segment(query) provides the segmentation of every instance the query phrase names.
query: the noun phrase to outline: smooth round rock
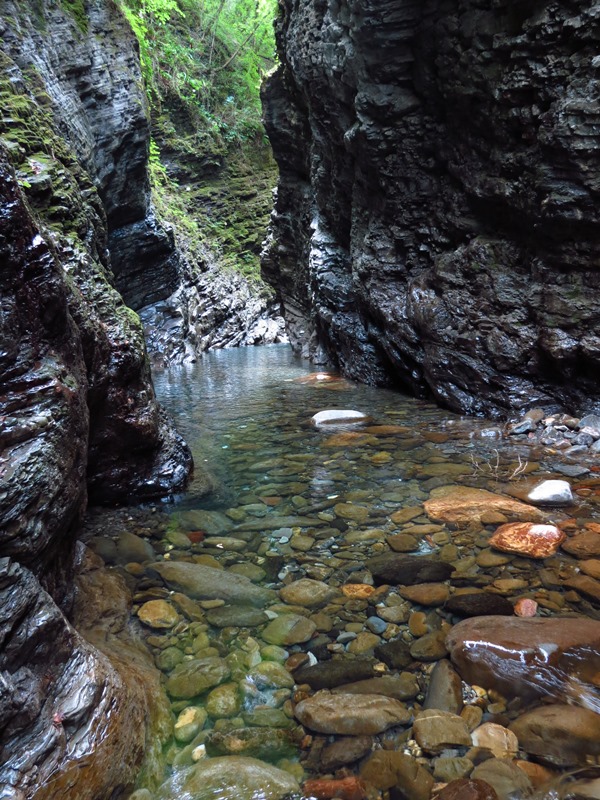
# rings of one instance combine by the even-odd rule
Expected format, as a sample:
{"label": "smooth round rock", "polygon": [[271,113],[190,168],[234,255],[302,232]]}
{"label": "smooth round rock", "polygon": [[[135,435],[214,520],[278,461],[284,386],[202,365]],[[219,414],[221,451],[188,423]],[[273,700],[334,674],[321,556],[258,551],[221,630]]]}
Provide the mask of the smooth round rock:
{"label": "smooth round rock", "polygon": [[365,424],[370,420],[369,416],[359,411],[344,409],[329,409],[318,412],[311,417],[311,421],[313,425],[318,426],[355,425]]}
{"label": "smooth round rock", "polygon": [[367,561],[367,567],[373,576],[374,581],[376,585],[386,584],[412,586],[417,584],[443,581],[449,578],[453,570],[452,566],[432,558],[417,556],[406,556],[389,552],[388,554],[372,558]]}
{"label": "smooth round rock", "polygon": [[529,501],[537,505],[560,506],[567,505],[571,505],[574,501],[570,485],[567,481],[561,480],[545,480],[528,493],[527,498]]}
{"label": "smooth round rock", "polygon": [[532,792],[532,785],[529,778],[514,762],[492,758],[476,766],[470,776],[471,780],[483,781],[492,787],[495,791],[499,800],[511,800],[515,797],[526,797]]}
{"label": "smooth round rock", "polygon": [[445,605],[445,609],[456,615],[467,617],[474,617],[492,615],[512,616],[514,610],[512,604],[505,598],[499,595],[486,592],[476,592],[467,594],[453,595],[448,599]]}
{"label": "smooth round rock", "polygon": [[214,719],[228,718],[235,717],[239,712],[241,708],[241,697],[238,685],[235,683],[225,683],[211,690],[205,701],[206,709],[209,715]]}
{"label": "smooth round rock", "polygon": [[239,728],[226,732],[212,731],[206,739],[206,749],[209,756],[215,756],[234,755],[252,757],[267,761],[274,761],[294,755],[297,750],[297,745],[294,741],[291,732],[280,728],[258,727]]}
{"label": "smooth round rock", "polygon": [[510,730],[517,738],[521,749],[548,763],[563,767],[586,763],[587,757],[600,755],[600,715],[582,707],[558,704],[539,707],[522,715],[510,725]]}
{"label": "smooth round rock", "polygon": [[447,712],[429,709],[418,713],[414,720],[413,729],[414,738],[422,749],[431,753],[437,753],[448,748],[471,745],[471,735],[464,720],[460,716]]}
{"label": "smooth round rock", "polygon": [[175,723],[173,731],[174,737],[179,743],[186,743],[192,740],[206,723],[207,717],[207,711],[202,708],[190,706],[181,711]]}
{"label": "smooth round rock", "polygon": [[303,666],[295,671],[293,676],[296,684],[307,684],[316,690],[329,689],[343,685],[372,678],[374,674],[373,670],[374,660],[359,660],[341,659],[321,662],[310,666]]}
{"label": "smooth round rock", "polygon": [[377,750],[369,758],[362,767],[360,774],[362,778],[377,789],[385,791],[395,788],[399,790],[399,795],[407,800],[430,800],[434,780],[430,773],[412,757],[400,752]]}
{"label": "smooth round rock", "polygon": [[312,637],[316,630],[316,624],[311,620],[305,617],[294,614],[283,614],[270,622],[262,632],[262,638],[270,644],[289,646],[308,641]]}
{"label": "smooth round rock", "polygon": [[540,559],[547,558],[555,554],[558,548],[567,536],[557,527],[552,525],[521,522],[519,523],[509,523],[499,527],[489,541],[491,547],[500,551]]}
{"label": "smooth round rock", "polygon": [[264,800],[279,800],[289,793],[300,793],[300,785],[289,773],[253,758],[234,756],[225,756],[202,761],[190,768],[177,773],[159,788],[156,800],[179,800],[184,797],[188,800],[256,800],[257,796]]}
{"label": "smooth round rock", "polygon": [[215,657],[206,658],[183,662],[176,667],[167,681],[166,688],[170,696],[176,699],[188,699],[196,696],[226,680],[230,675],[230,668],[223,659]]}
{"label": "smooth round rock", "polygon": [[475,729],[471,735],[474,746],[488,750],[497,758],[514,758],[519,748],[519,742],[516,735],[510,730],[500,725],[490,722],[486,722]]}
{"label": "smooth round rock", "polygon": [[143,604],[138,611],[138,618],[146,625],[154,629],[168,629],[173,627],[179,620],[179,616],[177,612],[170,603],[164,600],[152,600]]}
{"label": "smooth round rock", "polygon": [[373,735],[382,732],[391,726],[407,724],[411,718],[411,712],[401,702],[379,695],[332,694],[329,690],[323,690],[296,705],[295,716],[304,726],[319,733],[349,735]]}
{"label": "smooth round rock", "polygon": [[305,607],[318,607],[323,605],[333,598],[340,594],[339,590],[333,587],[328,586],[326,583],[308,578],[303,578],[283,587],[280,591],[280,597],[287,604]]}
{"label": "smooth round rock", "polygon": [[206,612],[206,619],[209,624],[219,628],[234,627],[257,627],[269,621],[269,617],[261,610],[246,606],[236,605],[234,606],[223,606],[211,609]]}

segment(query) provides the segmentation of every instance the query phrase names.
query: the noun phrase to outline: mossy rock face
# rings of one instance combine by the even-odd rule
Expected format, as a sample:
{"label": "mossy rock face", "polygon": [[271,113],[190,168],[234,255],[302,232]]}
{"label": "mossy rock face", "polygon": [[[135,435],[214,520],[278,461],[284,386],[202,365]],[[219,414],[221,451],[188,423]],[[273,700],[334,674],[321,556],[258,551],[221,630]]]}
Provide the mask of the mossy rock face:
{"label": "mossy rock face", "polygon": [[60,4],[63,9],[72,16],[81,32],[85,34],[89,29],[89,20],[86,9],[84,0],[60,0]]}

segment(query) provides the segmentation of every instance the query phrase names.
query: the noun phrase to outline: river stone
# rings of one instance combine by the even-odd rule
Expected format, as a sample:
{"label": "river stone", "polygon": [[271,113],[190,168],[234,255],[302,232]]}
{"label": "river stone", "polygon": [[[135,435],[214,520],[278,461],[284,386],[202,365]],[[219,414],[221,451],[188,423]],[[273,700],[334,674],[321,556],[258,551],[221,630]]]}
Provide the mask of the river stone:
{"label": "river stone", "polygon": [[350,503],[339,503],[334,506],[335,514],[342,519],[354,521],[360,524],[364,524],[369,516],[369,510],[367,507]]}
{"label": "river stone", "polygon": [[168,629],[173,627],[179,620],[179,615],[170,603],[163,600],[152,600],[143,604],[138,611],[138,618],[146,625],[154,629]]}
{"label": "river stone", "polygon": [[300,615],[292,614],[282,614],[270,622],[262,632],[262,638],[270,644],[289,646],[308,641],[312,637],[316,630],[316,624],[311,620]]}
{"label": "river stone", "polygon": [[475,593],[461,594],[452,595],[445,604],[445,609],[460,616],[471,617],[491,615],[513,616],[513,606],[507,599],[501,596],[487,592],[477,592]]}
{"label": "river stone", "polygon": [[424,635],[412,642],[409,649],[411,655],[414,660],[430,662],[445,658],[448,654],[445,642],[446,636],[443,631],[435,631]]}
{"label": "river stone", "polygon": [[[589,660],[600,647],[600,622],[582,617],[510,618],[499,616],[487,616],[463,620],[452,628],[446,641],[451,658],[463,680],[487,688],[493,688],[507,696],[544,694],[561,691],[565,682],[565,672],[578,677],[584,674]],[[570,654],[582,652],[581,658],[569,658]],[[590,656],[584,655],[587,646]]]}
{"label": "river stone", "polygon": [[319,767],[320,771],[325,773],[332,772],[342,767],[355,762],[369,754],[373,746],[373,739],[369,736],[358,736],[354,737],[344,737],[327,746],[321,753]]}
{"label": "river stone", "polygon": [[400,670],[412,664],[414,660],[410,653],[410,648],[408,644],[400,639],[399,639],[380,645],[374,649],[374,656],[384,663],[391,669],[396,670]]}
{"label": "river stone", "polygon": [[512,761],[493,758],[478,765],[471,774],[470,779],[484,782],[491,786],[495,791],[499,800],[512,800],[516,797],[528,797],[532,791],[532,785],[528,776]]}
{"label": "river stone", "polygon": [[368,631],[360,631],[356,636],[347,646],[347,652],[357,655],[362,655],[370,653],[381,641],[381,638],[377,635]]}
{"label": "river stone", "polygon": [[471,735],[464,720],[459,716],[448,712],[432,709],[427,709],[418,713],[413,724],[413,735],[420,747],[430,753],[438,753],[447,748],[471,745]]}
{"label": "river stone", "polygon": [[453,571],[453,567],[432,558],[416,556],[406,556],[399,554],[389,553],[384,555],[375,557],[368,560],[366,565],[372,575],[376,585],[388,584],[410,586],[418,584],[442,581],[448,579]]}
{"label": "river stone", "polygon": [[282,600],[287,604],[308,607],[316,607],[321,606],[340,594],[339,589],[327,585],[326,583],[308,578],[302,578],[282,588],[279,593]]}
{"label": "river stone", "polygon": [[221,599],[234,604],[242,604],[247,603],[254,606],[263,606],[275,600],[277,596],[274,591],[255,586],[251,581],[243,576],[234,574],[230,572],[225,576],[222,570],[196,563],[163,561],[155,563],[148,567],[150,571],[158,573],[167,586],[171,589],[182,592],[195,599],[202,599],[206,600]]}
{"label": "river stone", "polygon": [[228,568],[228,572],[246,577],[254,583],[258,583],[265,579],[266,575],[266,571],[261,567],[255,564],[248,562],[235,564]]}
{"label": "river stone", "polygon": [[430,675],[429,683],[423,707],[425,709],[434,709],[455,714],[460,714],[463,707],[462,684],[460,677],[446,658],[437,662]]}
{"label": "river stone", "polygon": [[311,422],[316,426],[327,426],[329,427],[337,425],[358,425],[365,424],[370,421],[370,417],[362,412],[345,409],[330,409],[318,412],[311,417]]}
{"label": "river stone", "polygon": [[229,755],[248,756],[267,761],[278,761],[279,759],[295,755],[297,748],[291,732],[280,728],[257,727],[255,728],[241,728],[226,732],[212,731],[205,740],[207,755],[212,756],[220,756]]}
{"label": "river stone", "polygon": [[227,533],[233,529],[234,523],[223,512],[196,509],[179,512],[178,514],[174,515],[180,527],[185,530],[190,531],[199,530],[210,536],[216,536]]}
{"label": "river stone", "polygon": [[118,561],[123,564],[131,562],[136,562],[141,563],[147,561],[154,561],[157,556],[151,544],[141,537],[129,531],[123,531],[119,536],[116,543],[117,555]]}
{"label": "river stone", "polygon": [[184,655],[180,649],[174,646],[170,646],[159,652],[155,658],[157,666],[161,671],[169,672],[173,669],[180,663],[183,661]]}
{"label": "river stone", "polygon": [[234,717],[239,713],[241,706],[241,697],[238,684],[234,683],[224,683],[211,690],[208,695],[205,701],[206,710],[213,719],[228,718]]}
{"label": "river stone", "polygon": [[261,610],[240,605],[223,606],[208,610],[206,613],[206,619],[209,624],[219,628],[232,627],[256,627],[269,621],[269,617]]}
{"label": "river stone", "polygon": [[248,677],[260,690],[266,687],[275,689],[288,688],[292,688],[296,682],[294,678],[283,665],[274,661],[264,661],[259,664],[248,673]]}
{"label": "river stone", "polygon": [[262,707],[256,707],[243,713],[243,719],[246,725],[253,727],[277,728],[284,729],[291,728],[293,724],[292,720],[289,718],[282,708]]}
{"label": "river stone", "polygon": [[566,539],[561,546],[563,550],[579,559],[586,559],[600,557],[600,533],[589,530],[583,530],[585,531],[573,537]]}
{"label": "river stone", "polygon": [[173,731],[174,738],[181,743],[187,743],[193,739],[205,724],[208,716],[206,709],[190,706],[181,711],[175,723]]}
{"label": "river stone", "polygon": [[399,533],[388,537],[387,537],[386,541],[391,550],[395,552],[405,553],[408,552],[413,552],[419,549],[419,540],[413,535],[403,533]]}
{"label": "river stone", "polygon": [[295,715],[302,725],[317,733],[348,735],[372,735],[380,733],[390,727],[397,725],[406,725],[411,719],[411,712],[401,702],[378,695],[334,694],[327,690],[322,690],[307,699],[300,702],[295,709]]}
{"label": "river stone", "polygon": [[530,491],[526,498],[531,502],[538,505],[549,505],[554,506],[571,505],[574,501],[570,485],[567,481],[561,480],[545,480]]}
{"label": "river stone", "polygon": [[480,779],[470,779],[463,778],[454,780],[447,784],[436,797],[436,800],[499,800],[499,796],[493,787],[488,783]]}
{"label": "river stone", "polygon": [[344,659],[325,661],[309,666],[303,666],[294,671],[293,676],[296,684],[307,684],[316,690],[325,689],[331,689],[346,684],[372,678],[374,674],[373,669],[374,663],[373,659]]}
{"label": "river stone", "polygon": [[351,683],[347,683],[332,689],[333,694],[339,693],[354,694],[378,694],[401,701],[414,698],[419,693],[420,689],[416,676],[411,673],[403,672],[399,675],[384,675]]}
{"label": "river stone", "polygon": [[497,758],[514,758],[517,754],[519,747],[519,742],[516,735],[510,730],[500,725],[490,722],[486,722],[475,729],[472,733],[472,742],[474,746],[488,750]]}
{"label": "river stone", "polygon": [[197,659],[179,664],[173,671],[167,681],[166,688],[169,695],[176,699],[188,699],[196,696],[226,680],[230,675],[229,665],[222,659],[215,656],[202,659]]}
{"label": "river stone", "polygon": [[422,515],[424,510],[422,506],[416,506],[414,507],[409,507],[403,508],[391,514],[390,518],[395,524],[400,525],[408,522]]}
{"label": "river stone", "polygon": [[400,596],[412,602],[420,605],[433,607],[443,605],[449,596],[449,589],[447,585],[442,583],[421,583],[414,586],[398,586],[398,592]]}
{"label": "river stone", "polygon": [[201,761],[190,768],[177,773],[158,789],[157,800],[233,800],[255,800],[259,797],[263,800],[279,800],[289,793],[300,793],[300,785],[289,773],[253,758],[237,756],[224,756]]}
{"label": "river stone", "polygon": [[433,760],[434,778],[438,781],[445,783],[468,777],[473,769],[474,765],[472,761],[467,757],[438,757]]}
{"label": "river stone", "polygon": [[589,598],[597,603],[600,603],[600,582],[587,575],[575,575],[564,582],[564,586],[575,590],[585,597]]}
{"label": "river stone", "polygon": [[434,780],[430,773],[411,756],[399,752],[378,750],[373,753],[362,767],[360,774],[362,778],[377,789],[384,791],[398,789],[392,796],[400,797],[404,800],[429,800],[433,786]]}
{"label": "river stone", "polygon": [[590,559],[588,560],[580,561],[579,566],[580,570],[585,574],[595,579],[600,580],[600,559]]}
{"label": "river stone", "polygon": [[553,765],[564,767],[587,763],[589,756],[596,756],[600,754],[600,715],[583,707],[556,704],[540,707],[525,713],[510,725],[510,729],[517,738],[521,749],[531,755]]}
{"label": "river stone", "polygon": [[466,527],[473,522],[481,522],[482,515],[492,512],[497,512],[518,521],[529,521],[542,522],[546,521],[546,514],[535,507],[518,501],[510,497],[493,493],[486,490],[460,486],[451,485],[438,487],[431,491],[429,500],[424,503],[425,510],[430,519],[459,527]]}
{"label": "river stone", "polygon": [[495,549],[505,552],[541,559],[554,555],[561,543],[566,539],[566,535],[557,527],[553,525],[519,522],[506,524],[499,527],[489,541],[489,545]]}

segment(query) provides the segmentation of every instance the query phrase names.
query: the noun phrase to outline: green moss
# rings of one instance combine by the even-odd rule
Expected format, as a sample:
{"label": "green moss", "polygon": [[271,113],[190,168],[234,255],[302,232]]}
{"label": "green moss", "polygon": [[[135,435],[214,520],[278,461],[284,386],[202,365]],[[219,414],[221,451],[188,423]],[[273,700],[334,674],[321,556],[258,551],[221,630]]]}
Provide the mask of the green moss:
{"label": "green moss", "polygon": [[85,5],[85,0],[60,0],[60,4],[64,11],[68,13],[72,16],[82,33],[87,34],[89,29],[89,20]]}

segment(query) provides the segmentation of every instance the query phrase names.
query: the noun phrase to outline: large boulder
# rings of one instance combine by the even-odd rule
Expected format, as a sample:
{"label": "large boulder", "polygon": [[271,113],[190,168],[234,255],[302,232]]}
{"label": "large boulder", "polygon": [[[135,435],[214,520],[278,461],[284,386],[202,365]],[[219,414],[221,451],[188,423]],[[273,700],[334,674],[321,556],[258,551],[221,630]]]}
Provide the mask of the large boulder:
{"label": "large boulder", "polygon": [[255,586],[247,577],[228,572],[225,579],[223,571],[216,568],[189,562],[165,561],[155,563],[149,566],[149,570],[156,572],[170,589],[183,593],[195,599],[221,599],[233,604],[239,604],[248,603],[252,605],[261,607],[276,599],[277,595],[274,591]]}

